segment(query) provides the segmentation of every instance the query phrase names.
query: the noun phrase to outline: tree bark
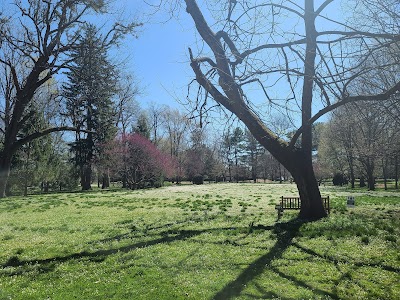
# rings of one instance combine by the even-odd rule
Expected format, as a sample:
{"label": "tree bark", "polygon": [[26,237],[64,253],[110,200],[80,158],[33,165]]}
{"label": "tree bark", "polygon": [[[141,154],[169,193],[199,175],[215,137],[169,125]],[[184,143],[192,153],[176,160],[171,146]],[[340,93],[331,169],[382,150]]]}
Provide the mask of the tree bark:
{"label": "tree bark", "polygon": [[347,158],[347,159],[349,166],[350,176],[351,188],[354,189],[355,187],[355,181],[354,166],[354,162],[353,155],[354,154],[350,153]]}
{"label": "tree bark", "polygon": [[91,188],[91,184],[92,174],[91,165],[89,164],[84,164],[81,170],[81,184],[82,190],[90,190]]}
{"label": "tree bark", "polygon": [[350,174],[351,188],[354,189],[355,187],[355,178],[354,169],[352,168],[350,168]]}
{"label": "tree bark", "polygon": [[312,107],[315,70],[315,65],[317,42],[317,32],[315,26],[315,9],[313,0],[305,0],[305,12],[304,17],[306,36],[306,48],[304,68],[304,78],[302,94],[302,125],[303,129],[301,143],[302,147],[298,157],[291,157],[290,160],[295,162],[295,168],[289,169],[296,183],[301,201],[301,208],[299,217],[305,219],[317,219],[327,216],[323,206],[321,196],[312,163],[312,126],[310,122],[312,114]]}
{"label": "tree bark", "polygon": [[375,189],[375,179],[372,172],[369,170],[368,169],[367,177],[368,189],[372,191],[376,190]]}
{"label": "tree bark", "polygon": [[399,180],[398,171],[398,155],[396,152],[395,157],[395,188],[397,191],[398,187],[398,178]]}
{"label": "tree bark", "polygon": [[122,188],[126,188],[128,187],[127,184],[127,177],[126,173],[127,171],[125,170],[123,175],[122,178]]}
{"label": "tree bark", "polygon": [[387,182],[387,164],[388,162],[387,158],[382,158],[382,168],[384,183],[384,189],[386,190],[388,189]]}
{"label": "tree bark", "polygon": [[1,155],[0,162],[0,198],[5,198],[7,195],[7,185],[11,167],[11,160],[12,156],[9,154],[5,153],[4,152],[2,157]]}
{"label": "tree bark", "polygon": [[326,216],[327,214],[323,206],[320,192],[317,180],[313,169],[312,164],[308,163],[303,153],[296,153],[291,160],[292,164],[290,164],[286,167],[292,175],[298,189],[300,200],[301,198],[301,207],[299,217],[300,219],[314,220],[319,219]]}
{"label": "tree bark", "polygon": [[101,187],[102,189],[109,188],[110,184],[110,179],[109,174],[108,172],[104,172],[102,175],[102,187]]}
{"label": "tree bark", "polygon": [[48,193],[49,191],[49,181],[45,180],[47,181],[44,181],[44,193]]}
{"label": "tree bark", "polygon": [[374,162],[372,159],[368,158],[367,159],[366,163],[365,161],[365,166],[367,178],[368,189],[372,191],[375,190],[375,186],[374,169]]}

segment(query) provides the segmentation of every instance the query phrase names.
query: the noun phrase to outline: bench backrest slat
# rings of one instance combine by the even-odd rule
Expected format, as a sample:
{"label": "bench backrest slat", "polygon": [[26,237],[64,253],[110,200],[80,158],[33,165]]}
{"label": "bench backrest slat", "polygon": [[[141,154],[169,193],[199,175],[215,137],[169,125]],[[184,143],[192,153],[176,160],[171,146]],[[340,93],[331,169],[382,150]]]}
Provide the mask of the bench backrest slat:
{"label": "bench backrest slat", "polygon": [[[282,209],[300,209],[301,207],[301,202],[300,197],[287,197],[281,196],[281,201],[280,205]],[[329,214],[330,212],[330,201],[329,196],[325,197],[322,197],[323,205],[325,209]]]}

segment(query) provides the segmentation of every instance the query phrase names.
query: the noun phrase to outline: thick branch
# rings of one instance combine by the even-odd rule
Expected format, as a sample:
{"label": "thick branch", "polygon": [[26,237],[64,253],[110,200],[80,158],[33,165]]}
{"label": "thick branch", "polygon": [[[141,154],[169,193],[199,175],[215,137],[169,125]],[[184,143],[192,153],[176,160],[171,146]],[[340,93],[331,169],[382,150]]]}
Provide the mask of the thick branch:
{"label": "thick branch", "polygon": [[296,45],[305,44],[306,42],[306,38],[305,38],[294,41],[285,43],[271,44],[267,44],[261,45],[252,49],[247,50],[243,52],[239,55],[239,59],[235,62],[235,64],[239,64],[248,56],[252,54],[261,50],[270,49],[278,49],[286,47],[288,47]]}
{"label": "thick branch", "polygon": [[187,6],[186,10],[191,16],[194,22],[199,33],[203,39],[211,49],[214,54],[218,72],[219,76],[219,83],[222,88],[230,101],[234,101],[239,103],[244,103],[242,97],[240,90],[234,80],[230,70],[229,62],[227,58],[223,47],[217,36],[211,29],[207,23],[197,4],[195,0],[185,0]]}
{"label": "thick branch", "polygon": [[37,132],[33,133],[18,140],[13,144],[13,151],[17,150],[22,146],[27,143],[51,133],[63,131],[74,131],[74,132],[78,131],[82,132],[91,133],[91,132],[80,129],[78,129],[74,127],[65,126],[61,126],[59,127],[54,127],[50,128]]}
{"label": "thick branch", "polygon": [[[326,114],[346,104],[361,101],[383,101],[387,100],[392,96],[396,94],[400,93],[400,82],[399,82],[388,90],[386,92],[374,95],[367,95],[349,96],[344,99],[326,107],[317,112],[312,118],[311,117],[307,123],[308,127],[315,122],[321,117]],[[290,142],[289,147],[293,147],[298,139],[302,133],[304,129],[304,124],[296,132],[292,138]]]}
{"label": "thick branch", "polygon": [[191,49],[189,50],[191,61],[191,66],[196,76],[196,81],[212,96],[214,100],[222,105],[238,117],[248,128],[256,139],[282,163],[287,162],[287,158],[288,152],[286,152],[287,148],[287,143],[274,134],[271,130],[269,130],[251,109],[242,102],[236,102],[223,95],[206,77],[201,70],[198,62],[193,57]]}
{"label": "thick branch", "polygon": [[321,4],[319,8],[315,11],[315,15],[318,16],[328,5],[334,1],[335,0],[326,0],[325,2]]}
{"label": "thick branch", "polygon": [[400,34],[398,34],[376,33],[363,31],[343,31],[331,30],[329,31],[325,31],[319,32],[318,31],[317,36],[331,35],[338,35],[346,37],[368,37],[374,39],[387,39],[395,41],[399,41],[400,39]]}

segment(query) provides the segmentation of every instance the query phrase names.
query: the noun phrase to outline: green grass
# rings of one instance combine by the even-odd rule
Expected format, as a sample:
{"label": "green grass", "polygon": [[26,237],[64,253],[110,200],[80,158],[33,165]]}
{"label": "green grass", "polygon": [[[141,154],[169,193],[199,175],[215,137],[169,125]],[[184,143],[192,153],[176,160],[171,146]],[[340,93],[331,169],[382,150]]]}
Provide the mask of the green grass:
{"label": "green grass", "polygon": [[[322,194],[331,196],[333,209],[330,217],[311,223],[297,222],[295,211],[285,211],[281,220],[277,222],[274,207],[281,195],[296,195],[295,184],[207,184],[199,186],[172,186],[155,190],[135,191],[118,190],[83,193],[64,193],[0,199],[0,299],[275,299],[400,299],[400,194],[396,193],[351,191],[332,187],[323,188]],[[350,193],[356,197],[356,208],[347,208],[345,202]]]}

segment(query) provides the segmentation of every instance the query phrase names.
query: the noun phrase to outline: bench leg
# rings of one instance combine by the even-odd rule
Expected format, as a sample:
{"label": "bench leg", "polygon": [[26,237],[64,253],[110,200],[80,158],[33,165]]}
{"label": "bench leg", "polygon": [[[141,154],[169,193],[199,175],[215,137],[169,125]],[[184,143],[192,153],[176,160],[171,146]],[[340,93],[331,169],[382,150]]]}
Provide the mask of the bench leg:
{"label": "bench leg", "polygon": [[278,216],[277,220],[279,221],[282,216],[283,210],[281,209],[279,209],[277,210]]}

